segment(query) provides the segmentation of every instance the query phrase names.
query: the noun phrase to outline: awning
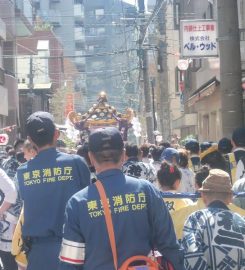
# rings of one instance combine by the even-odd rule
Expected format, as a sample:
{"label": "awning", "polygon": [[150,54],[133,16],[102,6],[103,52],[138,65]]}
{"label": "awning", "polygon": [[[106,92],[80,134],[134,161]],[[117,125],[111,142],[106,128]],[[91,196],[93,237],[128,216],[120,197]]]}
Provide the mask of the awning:
{"label": "awning", "polygon": [[[45,83],[43,84],[34,84],[34,86],[32,90],[45,90],[47,91],[51,89],[52,87],[52,83]],[[30,90],[29,85],[25,84],[18,84],[18,88],[20,91],[23,90]]]}
{"label": "awning", "polygon": [[216,88],[219,83],[219,81],[215,78],[209,83],[204,85],[204,87],[200,87],[194,94],[194,95],[189,98],[187,102],[188,107],[190,107],[192,106],[199,101],[213,94],[216,90]]}

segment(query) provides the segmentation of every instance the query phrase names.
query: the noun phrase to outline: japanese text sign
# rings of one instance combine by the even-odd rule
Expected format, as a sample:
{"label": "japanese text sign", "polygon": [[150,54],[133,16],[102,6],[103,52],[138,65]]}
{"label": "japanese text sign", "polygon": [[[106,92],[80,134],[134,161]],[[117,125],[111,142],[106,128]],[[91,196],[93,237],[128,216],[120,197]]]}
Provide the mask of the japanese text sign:
{"label": "japanese text sign", "polygon": [[217,26],[215,21],[211,20],[181,20],[181,53],[182,57],[205,57],[216,56],[218,55],[217,32]]}

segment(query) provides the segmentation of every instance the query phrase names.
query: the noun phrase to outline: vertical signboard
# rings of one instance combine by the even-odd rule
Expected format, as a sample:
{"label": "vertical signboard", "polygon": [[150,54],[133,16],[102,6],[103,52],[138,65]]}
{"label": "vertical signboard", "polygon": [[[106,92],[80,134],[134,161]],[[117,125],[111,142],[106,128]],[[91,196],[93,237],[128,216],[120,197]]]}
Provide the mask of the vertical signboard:
{"label": "vertical signboard", "polygon": [[181,56],[184,57],[193,58],[198,57],[196,58],[207,57],[215,57],[218,55],[217,32],[217,26],[216,21],[212,20],[181,20]]}

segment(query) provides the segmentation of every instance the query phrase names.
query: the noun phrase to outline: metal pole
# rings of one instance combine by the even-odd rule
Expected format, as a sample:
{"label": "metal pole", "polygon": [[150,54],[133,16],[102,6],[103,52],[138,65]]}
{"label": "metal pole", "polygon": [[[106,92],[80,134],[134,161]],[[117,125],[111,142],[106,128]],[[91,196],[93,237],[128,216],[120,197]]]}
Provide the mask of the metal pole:
{"label": "metal pole", "polygon": [[146,125],[148,142],[153,143],[154,143],[154,135],[153,130],[154,132],[152,113],[152,108],[151,95],[149,82],[148,65],[148,54],[147,49],[143,48],[144,44],[142,44],[143,38],[144,40],[145,26],[145,7],[144,0],[138,0],[139,12],[140,16],[142,20],[140,27],[140,33],[139,44],[141,44],[140,49],[139,47],[140,58],[140,62],[141,68],[143,72],[144,88],[145,109],[145,113]]}
{"label": "metal pole", "polygon": [[221,114],[223,136],[230,137],[235,128],[243,126],[242,96],[241,83],[241,66],[240,43],[238,20],[238,15],[237,0],[217,0],[218,33],[219,48],[220,56],[220,80],[222,109]]}

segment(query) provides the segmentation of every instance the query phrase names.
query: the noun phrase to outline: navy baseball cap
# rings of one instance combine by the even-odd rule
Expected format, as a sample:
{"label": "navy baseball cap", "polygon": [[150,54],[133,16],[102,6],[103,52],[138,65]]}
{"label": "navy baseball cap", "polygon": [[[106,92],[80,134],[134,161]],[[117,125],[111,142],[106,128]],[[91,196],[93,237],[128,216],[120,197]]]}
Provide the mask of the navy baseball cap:
{"label": "navy baseball cap", "polygon": [[198,141],[194,139],[191,139],[187,141],[185,145],[186,150],[192,151],[195,150],[199,151],[199,143]]}
{"label": "navy baseball cap", "polygon": [[200,144],[200,145],[201,152],[204,152],[205,151],[212,146],[212,143],[210,142],[204,142]]}
{"label": "navy baseball cap", "polygon": [[238,148],[239,146],[241,147],[245,147],[245,127],[241,127],[243,128],[239,128],[235,129],[232,135],[232,139]]}
{"label": "navy baseball cap", "polygon": [[36,112],[29,116],[26,123],[26,130],[29,137],[33,140],[38,139],[42,136],[53,136],[56,128],[54,123],[54,119],[52,115],[50,113],[42,111],[38,111],[40,112]]}
{"label": "navy baseball cap", "polygon": [[161,156],[161,161],[166,160],[166,161],[171,163],[173,158],[174,157],[175,157],[177,162],[179,162],[179,152],[174,148],[166,148],[163,152]]}
{"label": "navy baseball cap", "polygon": [[227,138],[223,138],[219,141],[218,146],[218,150],[222,153],[229,153],[231,152],[233,147],[230,139]]}
{"label": "navy baseball cap", "polygon": [[89,139],[89,151],[96,153],[96,152],[100,152],[106,150],[122,150],[124,147],[124,143],[120,132],[117,128],[113,127],[109,127],[105,128],[101,128],[97,129],[90,134]]}

